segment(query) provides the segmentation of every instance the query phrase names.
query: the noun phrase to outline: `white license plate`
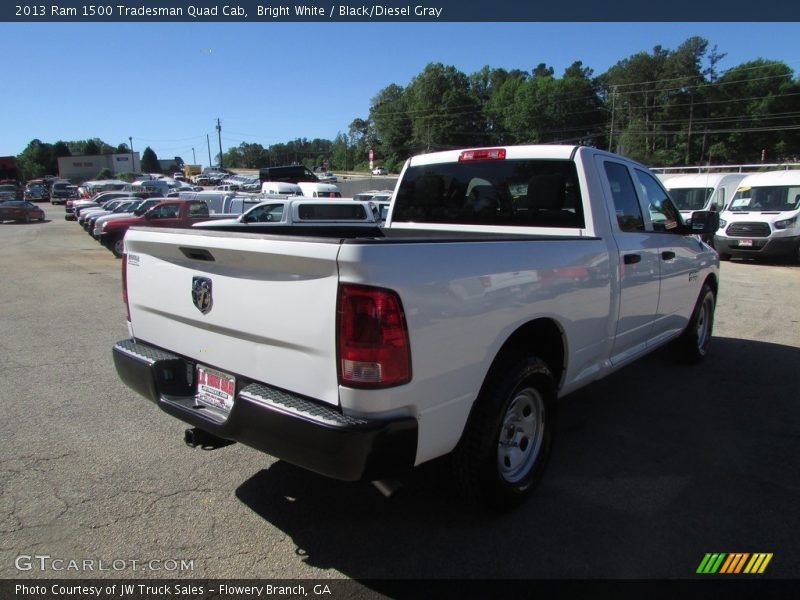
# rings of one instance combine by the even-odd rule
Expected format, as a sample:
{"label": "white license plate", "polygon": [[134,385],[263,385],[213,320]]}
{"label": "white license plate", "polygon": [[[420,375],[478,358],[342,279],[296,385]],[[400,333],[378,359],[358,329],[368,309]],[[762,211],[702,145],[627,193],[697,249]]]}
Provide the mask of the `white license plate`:
{"label": "white license plate", "polygon": [[741,247],[752,247],[753,245],[753,240],[751,239],[743,239],[739,240],[738,245]]}
{"label": "white license plate", "polygon": [[228,412],[230,411],[233,405],[235,394],[235,378],[230,375],[203,365],[197,365],[196,372],[196,380],[197,384],[196,399],[201,404]]}

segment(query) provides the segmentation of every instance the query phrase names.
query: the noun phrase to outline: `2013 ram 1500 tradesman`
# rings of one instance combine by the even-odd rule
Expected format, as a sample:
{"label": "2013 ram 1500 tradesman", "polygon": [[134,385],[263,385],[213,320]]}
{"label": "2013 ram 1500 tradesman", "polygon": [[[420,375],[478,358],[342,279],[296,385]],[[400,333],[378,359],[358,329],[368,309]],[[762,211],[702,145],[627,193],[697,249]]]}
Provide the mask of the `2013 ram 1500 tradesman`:
{"label": "2013 ram 1500 tradesman", "polygon": [[717,213],[695,211],[687,227],[661,184],[646,168],[625,158],[587,147],[523,146],[432,153],[411,158],[402,170],[385,228],[296,234],[271,229],[230,232],[133,228],[126,235],[123,275],[131,338],[114,345],[115,365],[123,381],[170,414],[212,435],[240,442],[319,473],[345,480],[377,480],[451,452],[456,478],[470,498],[499,508],[520,503],[541,476],[553,442],[556,400],[671,340],[683,358],[696,362],[706,354],[711,335],[718,281],[719,257],[697,237],[716,230]]}

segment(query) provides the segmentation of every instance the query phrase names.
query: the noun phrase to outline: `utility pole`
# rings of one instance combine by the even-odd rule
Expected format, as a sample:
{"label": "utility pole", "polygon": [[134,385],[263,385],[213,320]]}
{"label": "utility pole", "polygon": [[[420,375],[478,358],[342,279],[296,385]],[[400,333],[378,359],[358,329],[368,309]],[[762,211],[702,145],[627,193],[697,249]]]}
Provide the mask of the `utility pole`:
{"label": "utility pole", "polygon": [[612,101],[611,118],[611,122],[609,138],[609,146],[608,150],[613,153],[613,138],[614,130],[615,112],[615,108],[616,86],[612,86]]}
{"label": "utility pole", "polygon": [[208,157],[209,162],[208,164],[210,170],[213,164],[211,158],[210,145],[210,141],[209,134],[207,134],[207,139]]}
{"label": "utility pole", "polygon": [[690,164],[691,150],[692,128],[693,120],[693,106],[694,96],[692,93],[690,97],[691,98],[689,120],[688,126],[687,141],[687,146],[685,156],[685,164],[688,165]]}
{"label": "utility pole", "polygon": [[132,143],[132,136],[129,137],[129,142],[130,142],[129,146],[131,157],[131,171],[132,173],[136,172],[135,165],[134,153]]}
{"label": "utility pole", "polygon": [[222,169],[223,167],[223,161],[221,141],[221,125],[220,120],[218,117],[216,128],[218,133],[219,149],[219,168]]}
{"label": "utility pole", "polygon": [[192,147],[193,157],[193,164],[196,164],[196,160],[195,149],[196,148]]}

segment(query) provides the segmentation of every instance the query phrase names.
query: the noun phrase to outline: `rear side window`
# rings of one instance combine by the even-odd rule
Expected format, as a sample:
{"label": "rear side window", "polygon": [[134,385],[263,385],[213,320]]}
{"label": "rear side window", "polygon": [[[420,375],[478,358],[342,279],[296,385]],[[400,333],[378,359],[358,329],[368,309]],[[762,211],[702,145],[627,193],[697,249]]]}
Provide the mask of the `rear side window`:
{"label": "rear side window", "polygon": [[571,228],[584,228],[584,218],[575,162],[563,160],[489,160],[469,162],[416,166],[406,170],[396,195],[393,222],[402,222],[495,225]]}
{"label": "rear side window", "polygon": [[176,204],[170,204],[154,207],[151,212],[151,218],[177,218],[179,215],[179,206]]}
{"label": "rear side window", "polygon": [[270,205],[259,206],[254,208],[247,212],[245,222],[278,222],[282,220],[284,207],[284,204],[268,204]]}
{"label": "rear side window", "polygon": [[192,202],[189,207],[189,217],[205,216],[209,216],[208,206],[203,202]]}
{"label": "rear side window", "polygon": [[323,204],[307,204],[298,206],[298,215],[301,220],[315,221],[334,220],[367,220],[367,215],[364,206],[360,204],[347,205],[335,204],[337,205]]}

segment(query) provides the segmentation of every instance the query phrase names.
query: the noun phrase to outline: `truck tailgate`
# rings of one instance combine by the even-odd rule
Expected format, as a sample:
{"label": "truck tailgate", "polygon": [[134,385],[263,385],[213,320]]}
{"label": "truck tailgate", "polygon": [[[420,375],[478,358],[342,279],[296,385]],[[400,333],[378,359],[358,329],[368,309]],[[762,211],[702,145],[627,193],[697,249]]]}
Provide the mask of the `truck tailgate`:
{"label": "truck tailgate", "polygon": [[[335,311],[338,281],[337,257],[340,246],[338,240],[315,240],[243,234],[234,237],[224,233],[140,228],[130,230],[126,236],[128,296],[132,333],[138,339],[183,355],[204,365],[336,405],[339,401],[335,341]],[[194,300],[193,285],[196,278],[210,280],[211,304],[208,308]]]}

